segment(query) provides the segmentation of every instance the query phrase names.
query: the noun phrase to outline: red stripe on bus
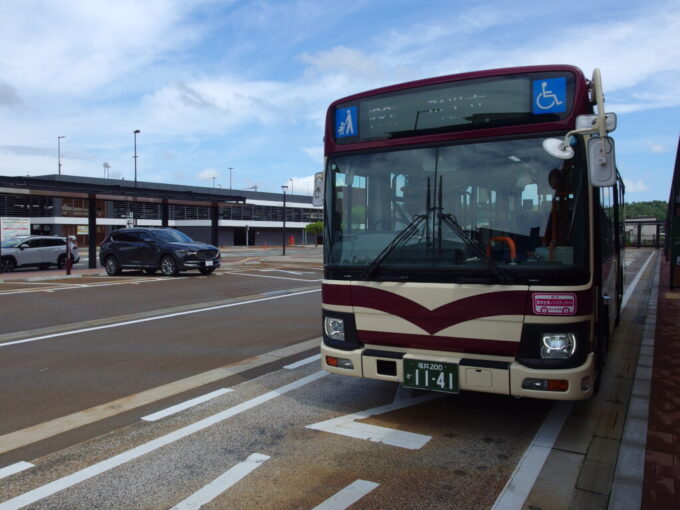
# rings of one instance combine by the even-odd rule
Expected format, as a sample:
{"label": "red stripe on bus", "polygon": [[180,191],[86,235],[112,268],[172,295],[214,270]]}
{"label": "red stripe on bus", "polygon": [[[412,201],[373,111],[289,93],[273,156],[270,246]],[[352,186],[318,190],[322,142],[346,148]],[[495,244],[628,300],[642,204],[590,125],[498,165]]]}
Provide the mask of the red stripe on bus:
{"label": "red stripe on bus", "polygon": [[506,291],[486,293],[457,300],[431,310],[411,300],[388,291],[371,287],[352,286],[350,292],[339,288],[344,286],[323,285],[323,304],[352,306],[372,309],[400,317],[414,324],[431,334],[435,333],[453,325],[472,320],[499,315],[524,315],[526,296],[526,291]]}
{"label": "red stripe on bus", "polygon": [[352,306],[351,293],[351,287],[348,285],[337,285],[322,283],[322,303],[330,305],[348,306]]}
{"label": "red stripe on bus", "polygon": [[405,297],[378,289],[367,287],[352,287],[352,298],[354,306],[374,309],[400,317],[416,325],[429,333],[433,334],[446,328],[467,321],[500,315],[523,315],[525,309],[526,291],[505,291],[488,293],[460,299],[431,310]]}
{"label": "red stripe on bus", "polygon": [[520,342],[456,337],[447,337],[367,331],[358,331],[359,340],[364,343],[394,347],[435,350],[441,351],[504,356],[516,356]]}

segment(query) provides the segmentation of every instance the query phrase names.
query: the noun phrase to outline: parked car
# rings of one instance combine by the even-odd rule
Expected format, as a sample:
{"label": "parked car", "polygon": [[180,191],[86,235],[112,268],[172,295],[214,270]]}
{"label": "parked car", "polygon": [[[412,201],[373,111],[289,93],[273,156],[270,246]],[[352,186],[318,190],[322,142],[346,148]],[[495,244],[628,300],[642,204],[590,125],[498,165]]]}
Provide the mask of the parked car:
{"label": "parked car", "polygon": [[[46,269],[53,265],[63,269],[65,264],[67,248],[65,237],[53,236],[30,235],[12,237],[2,241],[1,247],[2,269],[10,272],[19,267],[29,267],[33,266]],[[70,240],[71,257],[74,264],[80,260],[77,244]]]}
{"label": "parked car", "polygon": [[194,241],[189,236],[173,228],[125,228],[113,231],[100,246],[100,262],[109,275],[117,275],[124,269],[143,269],[147,274],[152,274],[159,270],[166,276],[175,276],[181,271],[197,269],[204,274],[211,274],[220,264],[220,250],[215,246]]}

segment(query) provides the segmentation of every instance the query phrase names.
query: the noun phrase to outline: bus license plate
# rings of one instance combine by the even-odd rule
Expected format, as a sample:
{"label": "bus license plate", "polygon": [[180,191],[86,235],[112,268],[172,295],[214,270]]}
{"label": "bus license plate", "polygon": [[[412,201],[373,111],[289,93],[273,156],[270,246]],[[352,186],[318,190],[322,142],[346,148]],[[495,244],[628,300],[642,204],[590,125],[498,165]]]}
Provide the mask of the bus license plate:
{"label": "bus license plate", "polygon": [[412,388],[454,393],[459,393],[458,370],[458,365],[454,363],[435,362],[422,360],[404,359],[404,386]]}

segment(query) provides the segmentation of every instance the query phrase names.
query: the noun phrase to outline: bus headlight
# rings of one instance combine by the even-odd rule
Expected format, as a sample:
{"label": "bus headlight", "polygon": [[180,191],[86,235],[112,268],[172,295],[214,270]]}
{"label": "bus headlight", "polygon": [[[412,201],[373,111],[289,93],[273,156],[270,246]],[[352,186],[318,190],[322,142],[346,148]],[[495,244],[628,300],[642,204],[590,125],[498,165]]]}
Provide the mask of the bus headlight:
{"label": "bus headlight", "polygon": [[573,355],[576,349],[576,335],[573,333],[543,333],[541,336],[541,359],[568,359]]}
{"label": "bus headlight", "polygon": [[334,340],[345,341],[345,330],[344,321],[345,320],[333,317],[327,316],[324,319],[324,332],[328,338]]}

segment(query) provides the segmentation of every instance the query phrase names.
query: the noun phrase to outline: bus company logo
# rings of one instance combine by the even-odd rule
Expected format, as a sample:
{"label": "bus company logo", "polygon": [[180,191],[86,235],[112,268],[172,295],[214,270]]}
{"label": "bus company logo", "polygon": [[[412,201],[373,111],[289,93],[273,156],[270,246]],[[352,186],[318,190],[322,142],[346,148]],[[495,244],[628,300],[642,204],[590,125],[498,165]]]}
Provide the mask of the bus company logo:
{"label": "bus company logo", "polygon": [[576,295],[572,293],[562,293],[558,294],[546,293],[532,293],[533,311],[535,315],[574,315],[576,312]]}
{"label": "bus company logo", "polygon": [[336,121],[336,139],[354,136],[358,135],[357,116],[357,106],[352,106],[350,107],[337,109],[335,117]]}

